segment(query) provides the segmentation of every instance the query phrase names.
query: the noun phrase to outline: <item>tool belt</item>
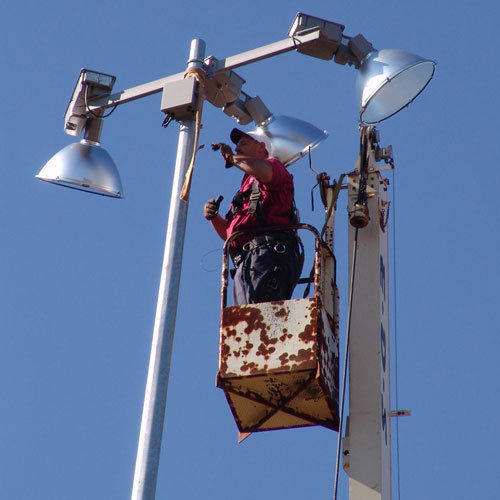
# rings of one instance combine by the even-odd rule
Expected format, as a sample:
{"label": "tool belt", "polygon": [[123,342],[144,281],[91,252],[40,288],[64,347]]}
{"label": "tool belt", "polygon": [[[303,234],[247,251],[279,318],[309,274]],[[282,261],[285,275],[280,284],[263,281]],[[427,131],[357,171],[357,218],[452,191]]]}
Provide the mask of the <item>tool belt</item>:
{"label": "tool belt", "polygon": [[289,249],[298,249],[298,237],[295,231],[277,231],[271,233],[255,235],[251,240],[247,242],[241,247],[231,252],[231,257],[235,266],[238,267],[249,252],[259,248],[267,248],[272,249],[279,254],[285,253]]}

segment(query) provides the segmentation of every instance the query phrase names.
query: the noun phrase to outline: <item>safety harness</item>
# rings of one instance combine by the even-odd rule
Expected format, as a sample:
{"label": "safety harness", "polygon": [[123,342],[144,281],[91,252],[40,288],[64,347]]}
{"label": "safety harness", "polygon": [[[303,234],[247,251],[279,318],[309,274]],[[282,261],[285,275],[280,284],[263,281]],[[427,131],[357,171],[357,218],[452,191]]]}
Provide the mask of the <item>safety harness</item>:
{"label": "safety harness", "polygon": [[[232,200],[230,212],[233,216],[242,209],[244,204],[248,201],[250,202],[247,211],[250,214],[255,214],[261,226],[263,227],[267,226],[267,222],[263,213],[261,199],[262,201],[262,194],[259,188],[257,179],[254,180],[250,188],[244,191],[239,190]],[[293,188],[292,191],[292,204],[290,218],[290,224],[299,224],[299,217],[295,202]]]}
{"label": "safety harness", "polygon": [[[269,235],[255,235],[251,240],[244,244],[242,250],[233,256],[233,261],[237,267],[246,253],[257,248],[262,247],[272,248],[278,254],[283,253],[288,248],[297,248],[297,252],[299,257],[300,269],[302,269],[304,258],[304,248],[296,230],[288,230],[284,231],[279,231]],[[250,202],[247,211],[250,214],[255,214],[262,228],[268,225],[262,209],[262,194],[259,188],[258,182],[255,178],[250,188],[244,191],[239,190],[232,200],[230,212],[233,216],[243,208],[244,204],[248,201]],[[292,205],[290,211],[290,224],[294,225],[300,222],[298,211],[295,202],[293,188],[292,189]]]}

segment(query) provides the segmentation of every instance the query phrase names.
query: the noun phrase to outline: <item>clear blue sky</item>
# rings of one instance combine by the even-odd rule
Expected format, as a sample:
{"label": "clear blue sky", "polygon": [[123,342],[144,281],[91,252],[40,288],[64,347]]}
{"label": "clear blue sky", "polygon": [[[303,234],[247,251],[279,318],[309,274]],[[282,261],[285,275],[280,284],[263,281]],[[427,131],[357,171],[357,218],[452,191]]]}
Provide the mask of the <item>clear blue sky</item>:
{"label": "clear blue sky", "polygon": [[[121,500],[130,496],[177,141],[177,124],[161,129],[160,95],[122,106],[104,124],[102,141],[120,169],[126,198],[114,201],[37,182],[34,176],[51,156],[75,139],[63,133],[63,115],[81,67],[117,75],[116,91],[184,70],[191,38],[204,38],[209,53],[220,58],[283,39],[298,10],[344,24],[346,35],[361,33],[378,48],[401,48],[439,61],[434,81],[410,107],[379,126],[383,144],[393,144],[397,171],[389,176],[397,198],[392,208],[391,231],[396,224],[396,274],[392,265],[391,287],[397,289],[397,311],[392,310],[392,334],[397,324],[399,407],[412,409],[413,416],[399,421],[399,444],[393,434],[394,454],[398,444],[401,500],[456,498],[465,500],[497,498],[500,485],[498,470],[500,404],[499,400],[498,207],[498,30],[499,6],[494,0],[413,2],[257,0],[247,4],[177,0],[140,2],[46,0],[5,1],[2,12],[0,155],[3,174],[0,196],[2,228],[0,298],[2,306],[0,364],[0,498],[8,500]],[[228,202],[241,175],[224,169],[217,155],[207,147],[199,153],[192,187],[157,499],[332,499],[337,433],[320,428],[260,433],[237,445],[235,426],[221,390],[215,387],[218,350],[220,242],[202,216],[204,201],[221,193]],[[353,168],[358,152],[355,69],[292,53],[237,70],[246,81],[245,92],[261,97],[274,114],[297,116],[329,131],[330,137],[313,153],[314,168],[335,177]],[[315,182],[305,159],[292,166],[302,219],[320,227],[319,198],[312,213],[309,193]],[[345,198],[339,202],[336,249],[343,309],[341,336],[345,336],[347,251]],[[201,144],[226,140],[234,121],[209,104],[205,107]],[[346,479],[342,472],[340,498],[347,498]],[[394,498],[398,498],[397,469],[394,463]]]}

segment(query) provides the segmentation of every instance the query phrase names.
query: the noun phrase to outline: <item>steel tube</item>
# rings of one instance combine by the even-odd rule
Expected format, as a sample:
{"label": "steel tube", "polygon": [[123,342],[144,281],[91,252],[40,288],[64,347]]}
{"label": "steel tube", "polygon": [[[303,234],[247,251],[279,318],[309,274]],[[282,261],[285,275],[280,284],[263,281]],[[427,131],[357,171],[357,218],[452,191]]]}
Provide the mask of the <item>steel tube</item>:
{"label": "steel tube", "polygon": [[[292,37],[260,47],[216,61],[215,67],[210,70],[217,72],[237,68],[246,65],[290,51],[295,50],[299,47],[304,47],[318,41],[321,37],[321,32],[319,30]],[[184,78],[184,73],[182,72],[150,82],[107,96],[96,97],[88,101],[89,109],[94,112],[133,101],[162,91],[165,84],[174,81]]]}
{"label": "steel tube", "polygon": [[[180,195],[186,172],[191,160],[194,146],[196,119],[181,122],[172,189],[163,263],[160,282],[147,380],[137,454],[131,500],[154,500],[155,496],[165,412],[168,383],[176,316],[188,206],[188,202],[182,201]],[[192,40],[188,68],[201,66],[205,50],[205,43],[201,40]]]}
{"label": "steel tube", "polygon": [[279,55],[308,45],[319,40],[322,37],[319,29],[303,35],[296,35],[293,37],[289,37],[283,40],[243,52],[236,55],[227,57],[221,60],[217,61],[215,70],[218,71],[233,69],[243,66],[265,59]]}

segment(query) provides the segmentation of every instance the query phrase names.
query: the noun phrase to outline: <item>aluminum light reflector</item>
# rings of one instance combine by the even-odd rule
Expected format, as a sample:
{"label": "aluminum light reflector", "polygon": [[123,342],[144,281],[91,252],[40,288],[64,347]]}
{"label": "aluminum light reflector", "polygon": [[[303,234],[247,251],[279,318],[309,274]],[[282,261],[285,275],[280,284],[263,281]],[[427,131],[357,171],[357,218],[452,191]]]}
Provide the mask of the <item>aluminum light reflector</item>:
{"label": "aluminum light reflector", "polygon": [[273,146],[273,151],[272,155],[277,158],[286,166],[291,164],[301,158],[308,153],[309,148],[314,149],[328,136],[328,132],[320,129],[305,121],[287,116],[282,116],[276,117],[272,116],[256,129],[256,132],[265,134],[271,139]]}
{"label": "aluminum light reflector", "polygon": [[360,119],[362,123],[370,124],[379,122],[393,115],[409,104],[422,92],[433,76],[435,69],[435,62],[405,51],[390,49],[371,52],[362,63],[359,69],[357,79],[357,92],[360,105]]}
{"label": "aluminum light reflector", "polygon": [[98,144],[84,139],[78,143],[71,144],[54,155],[45,165],[36,177],[41,180],[59,185],[110,197],[123,198],[123,191],[118,171],[109,153]]}

